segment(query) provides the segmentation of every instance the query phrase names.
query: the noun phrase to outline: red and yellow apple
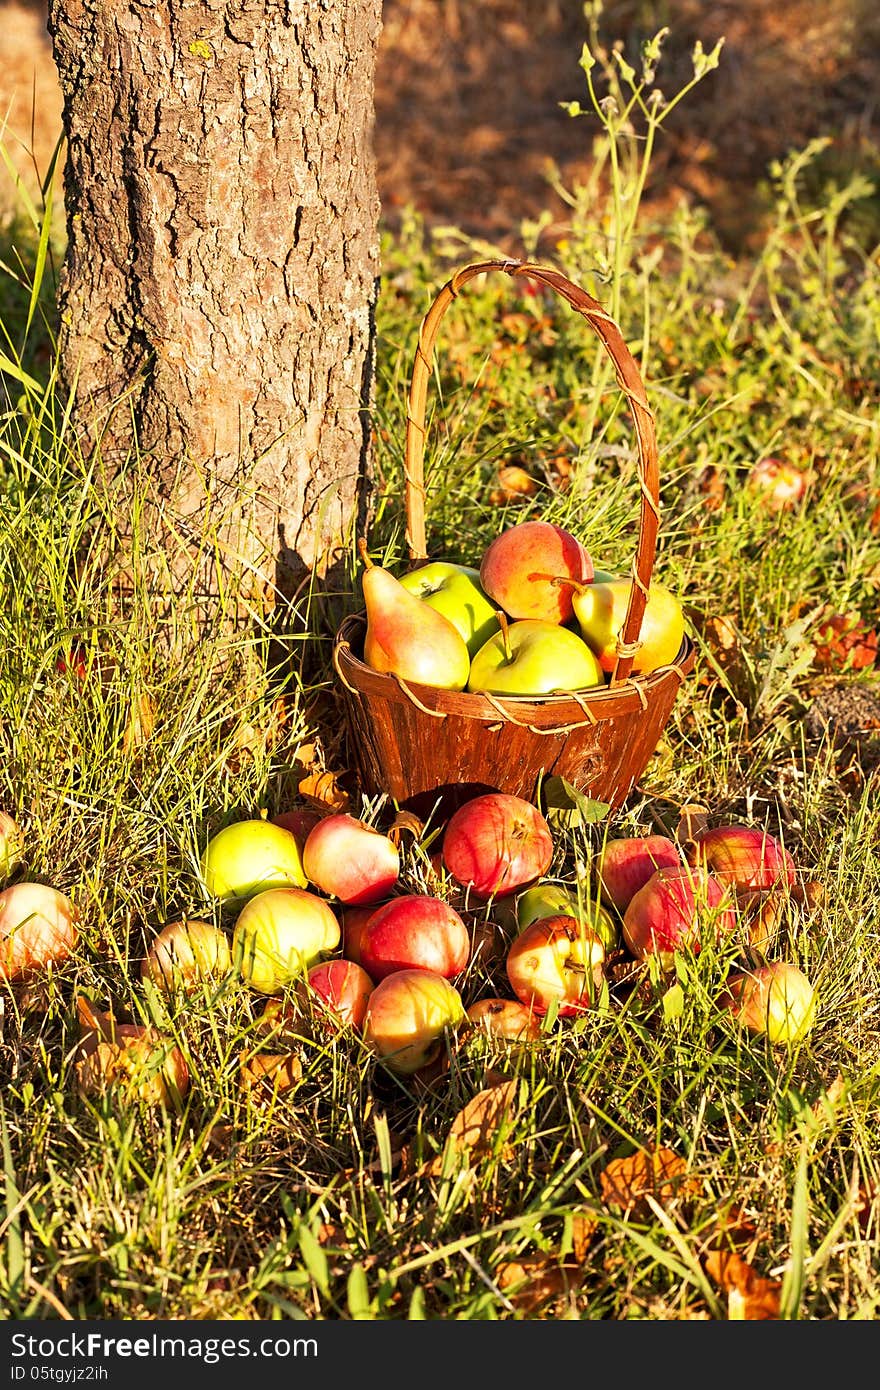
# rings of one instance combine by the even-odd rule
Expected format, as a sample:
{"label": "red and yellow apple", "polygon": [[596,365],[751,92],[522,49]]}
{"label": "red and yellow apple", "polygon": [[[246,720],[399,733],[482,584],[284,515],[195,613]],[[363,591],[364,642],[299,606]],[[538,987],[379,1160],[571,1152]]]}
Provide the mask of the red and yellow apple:
{"label": "red and yellow apple", "polygon": [[795,885],[797,873],[794,857],[775,837],[765,831],[739,824],[708,828],[687,844],[686,857],[689,863],[706,866],[720,881],[731,885],[738,893],[746,895],[767,890],[779,885]]}
{"label": "red and yellow apple", "polygon": [[282,887],[263,891],[250,899],[239,913],[233,930],[232,951],[234,963],[242,979],[260,993],[279,994],[291,983],[303,977],[311,966],[339,945],[341,934],[339,921],[326,900],[307,890],[295,887]]}
{"label": "red and yellow apple", "polygon": [[656,956],[665,970],[673,968],[675,951],[687,949],[697,953],[710,935],[717,938],[735,929],[737,920],[728,886],[703,869],[681,865],[657,870],[635,894],[623,914],[622,930],[626,946],[637,960]]}
{"label": "red and yellow apple", "polygon": [[439,898],[421,894],[405,894],[397,897],[375,911],[365,924],[359,947],[361,964],[374,981],[379,982],[393,972],[404,969],[421,968],[451,979],[465,970],[470,954],[470,938],[464,921],[451,905]]}
{"label": "red and yellow apple", "polygon": [[644,885],[657,869],[679,867],[683,861],[682,856],[674,842],[664,835],[654,834],[645,836],[621,836],[607,840],[598,855],[596,869],[598,883],[605,899],[619,914],[623,914],[636,892]]}
{"label": "red and yellow apple", "polygon": [[341,1025],[358,1031],[362,1029],[370,996],[375,983],[361,966],[352,961],[337,957],[333,959],[320,962],[307,972],[307,993],[315,1002],[314,1012],[323,1022],[336,1027]]}
{"label": "red and yellow apple", "polygon": [[364,1041],[374,1055],[392,1072],[408,1076],[437,1060],[443,1049],[445,1039],[456,1032],[466,1021],[466,1013],[460,993],[448,979],[434,972],[421,969],[407,969],[394,972],[378,982],[370,995],[363,1030]]}
{"label": "red and yellow apple", "polygon": [[71,955],[78,943],[77,911],[68,897],[54,887],[40,883],[20,882],[0,891],[0,980],[12,980],[62,961]]}
{"label": "red and yellow apple", "polygon": [[511,943],[506,959],[506,972],[515,996],[538,1015],[544,1015],[555,1000],[559,1005],[558,1014],[563,1017],[579,1014],[593,1005],[602,982],[605,950],[597,934],[571,915],[561,915],[535,920]]}
{"label": "red and yellow apple", "polygon": [[477,1028],[494,1037],[509,1041],[526,1042],[539,1040],[541,1036],[540,1019],[537,1012],[519,1000],[492,996],[483,998],[470,1005],[467,1010],[468,1020]]}
{"label": "red and yellow apple", "polygon": [[517,932],[521,932],[534,921],[561,914],[572,916],[579,922],[594,931],[601,941],[606,953],[615,948],[619,941],[619,927],[607,909],[599,902],[584,895],[579,897],[577,888],[542,880],[526,890],[517,898],[516,905]]}
{"label": "red and yellow apple", "polygon": [[815,1023],[818,1002],[814,987],[806,975],[795,964],[777,959],[748,970],[736,972],[728,978],[725,992],[720,1002],[742,1026],[755,1035],[766,1035],[771,1043],[791,1044],[803,1040]]}
{"label": "red and yellow apple", "polygon": [[563,576],[581,583],[589,583],[593,573],[592,561],[586,549],[574,535],[562,527],[540,519],[521,522],[503,531],[489,544],[482,557],[479,573],[482,590],[512,619],[536,619],[559,623],[566,622],[573,614],[571,590],[553,583],[555,576]]}
{"label": "red and yellow apple", "polygon": [[391,838],[363,821],[347,813],[337,813],[319,820],[305,839],[302,857],[303,868],[308,881],[323,892],[347,905],[373,904],[383,900],[397,881],[400,867],[399,852]]}
{"label": "red and yellow apple", "polygon": [[493,792],[474,797],[459,807],[448,821],[442,841],[443,866],[457,883],[482,899],[507,896],[527,886],[545,874],[551,862],[554,848],[550,828],[541,811],[531,802],[512,794]]}
{"label": "red and yellow apple", "polygon": [[195,991],[204,983],[210,984],[232,972],[232,955],[227,934],[213,924],[197,919],[181,919],[166,924],[155,937],[141,965],[141,978],[145,981],[150,980],[159,990],[172,992],[178,989],[188,992]]}

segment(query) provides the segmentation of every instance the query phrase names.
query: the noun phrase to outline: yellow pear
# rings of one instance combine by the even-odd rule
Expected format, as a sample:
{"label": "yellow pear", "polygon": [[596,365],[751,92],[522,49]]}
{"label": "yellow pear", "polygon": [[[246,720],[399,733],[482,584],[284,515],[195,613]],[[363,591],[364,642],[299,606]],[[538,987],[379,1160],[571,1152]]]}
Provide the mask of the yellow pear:
{"label": "yellow pear", "polygon": [[[584,640],[596,655],[604,672],[612,672],[615,664],[617,637],[624,623],[633,579],[625,577],[613,577],[603,581],[572,585],[574,614]],[[675,660],[680,648],[685,629],[682,608],[674,594],[663,584],[653,580],[650,586],[639,635],[640,645],[633,659],[633,673],[647,674]],[[559,583],[569,584],[568,580],[559,579]]]}
{"label": "yellow pear", "polygon": [[407,589],[391,572],[375,564],[368,556],[365,542],[360,540],[359,550],[366,569],[361,580],[367,620],[363,657],[366,664],[379,672],[396,675],[404,680],[450,690],[464,690],[470,671],[470,657],[466,641],[450,620]]}

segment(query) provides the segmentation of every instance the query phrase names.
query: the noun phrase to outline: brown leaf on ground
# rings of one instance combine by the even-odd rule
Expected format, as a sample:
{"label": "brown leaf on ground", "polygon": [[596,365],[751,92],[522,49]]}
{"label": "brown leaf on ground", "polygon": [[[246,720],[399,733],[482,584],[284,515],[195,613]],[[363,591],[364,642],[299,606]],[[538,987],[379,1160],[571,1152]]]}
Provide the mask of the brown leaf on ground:
{"label": "brown leaf on ground", "polygon": [[518,465],[507,465],[499,468],[497,476],[498,489],[504,502],[512,502],[522,497],[535,495],[538,485],[536,479],[524,468]]}
{"label": "brown leaf on ground", "polygon": [[713,1251],[704,1258],[704,1267],[708,1276],[720,1290],[728,1295],[728,1315],[731,1320],[776,1320],[780,1315],[781,1282],[760,1276],[752,1266],[734,1252]]}
{"label": "brown leaf on ground", "polygon": [[784,886],[754,893],[741,903],[742,913],[741,918],[749,944],[756,950],[765,953],[771,946],[778,934],[783,923],[791,897]]}
{"label": "brown leaf on ground", "polygon": [[348,793],[340,784],[337,774],[327,771],[310,773],[298,783],[298,793],[310,806],[325,815],[348,811],[350,807],[350,798]]}
{"label": "brown leaf on ground", "polygon": [[677,844],[682,845],[693,839],[709,827],[711,814],[709,808],[699,803],[687,803],[681,806],[678,823],[675,829],[673,837]]}
{"label": "brown leaf on ground", "polygon": [[685,1161],[668,1148],[661,1147],[653,1151],[642,1149],[625,1158],[611,1160],[600,1174],[602,1196],[607,1205],[617,1207],[628,1213],[642,1212],[646,1209],[645,1197],[649,1195],[665,1207],[677,1198],[694,1196],[702,1190],[701,1179],[688,1174]]}
{"label": "brown leaf on ground", "polygon": [[443,1171],[447,1156],[451,1154],[463,1165],[470,1165],[482,1158],[497,1153],[502,1159],[510,1157],[514,1150],[504,1140],[516,1116],[518,1085],[516,1081],[505,1081],[478,1092],[454,1117],[442,1152],[430,1160],[422,1170],[425,1176],[439,1176]]}
{"label": "brown leaf on ground", "polygon": [[302,1078],[303,1072],[302,1064],[297,1054],[290,1052],[281,1054],[243,1054],[240,1060],[239,1081],[241,1087],[256,1104],[264,1103],[294,1088]]}
{"label": "brown leaf on ground", "polygon": [[715,1226],[706,1245],[714,1252],[725,1251],[730,1252],[734,1251],[748,1257],[755,1252],[758,1240],[758,1231],[752,1219],[740,1205],[734,1204],[717,1214]]}
{"label": "brown leaf on ground", "polygon": [[592,1244],[593,1238],[598,1227],[598,1220],[590,1211],[574,1212],[572,1222],[572,1259],[579,1264],[583,1263]]}
{"label": "brown leaf on ground", "polygon": [[856,609],[845,612],[826,612],[820,618],[813,635],[814,649],[814,664],[821,672],[836,673],[867,669],[875,665],[878,657],[878,634],[876,629],[869,628]]}
{"label": "brown leaf on ground", "polygon": [[424,823],[412,813],[407,811],[399,811],[387,832],[388,836],[397,848],[402,843],[404,832],[410,834],[416,842],[421,838],[424,830]]}
{"label": "brown leaf on ground", "polygon": [[580,1285],[580,1266],[572,1263],[561,1264],[551,1255],[538,1254],[503,1263],[496,1269],[495,1280],[498,1288],[518,1311],[526,1315],[534,1314],[551,1301],[567,1295]]}

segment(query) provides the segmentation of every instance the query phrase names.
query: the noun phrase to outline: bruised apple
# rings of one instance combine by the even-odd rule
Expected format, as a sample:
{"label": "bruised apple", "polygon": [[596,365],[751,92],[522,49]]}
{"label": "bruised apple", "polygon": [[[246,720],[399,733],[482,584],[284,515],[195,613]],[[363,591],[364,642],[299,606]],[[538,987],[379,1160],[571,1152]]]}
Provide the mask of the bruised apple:
{"label": "bruised apple", "polygon": [[562,914],[532,922],[511,944],[506,959],[506,972],[511,986],[518,1000],[542,1016],[555,1000],[559,1005],[558,1014],[563,1017],[578,1014],[592,1006],[602,982],[605,953],[601,940],[595,933],[572,916]]}
{"label": "bruised apple", "polygon": [[287,985],[305,975],[310,967],[339,945],[341,934],[339,921],[327,901],[308,890],[294,887],[267,889],[250,899],[238,915],[233,931],[232,953],[235,965],[242,979],[259,993],[280,994]]}
{"label": "bruised apple", "polygon": [[496,792],[477,796],[466,802],[455,811],[447,824],[442,845],[443,864],[455,881],[482,899],[506,896],[528,885],[546,873],[553,855],[553,842],[549,825],[540,810],[532,803],[512,794]]}
{"label": "bruised apple", "polygon": [[347,905],[376,904],[386,898],[397,880],[400,866],[398,848],[389,837],[349,813],[338,813],[320,819],[308,834],[303,847],[302,862],[307,880],[323,892]]}
{"label": "bruised apple", "polygon": [[378,982],[395,971],[420,967],[450,979],[465,970],[470,954],[470,938],[463,920],[456,910],[442,899],[423,894],[407,894],[395,898],[375,911],[365,924],[359,947],[360,961],[370,976]]}
{"label": "bruised apple", "polygon": [[607,953],[616,947],[619,941],[619,927],[607,909],[600,903],[586,896],[580,897],[576,888],[546,881],[542,881],[525,890],[517,899],[516,908],[517,931],[521,932],[535,920],[561,914],[569,915],[595,932]]}
{"label": "bruised apple", "polygon": [[719,936],[735,929],[737,921],[731,901],[729,888],[708,872],[686,865],[657,870],[635,894],[624,912],[622,927],[625,944],[635,959],[657,956],[665,970],[673,967],[675,950],[687,949],[698,952],[709,935]]}
{"label": "bruised apple", "polygon": [[510,1041],[535,1041],[541,1038],[540,1020],[536,1011],[519,1000],[497,997],[487,997],[474,1002],[467,1010],[467,1017],[474,1026],[495,1037]]}
{"label": "bruised apple", "polygon": [[407,969],[394,972],[378,982],[370,995],[363,1031],[364,1040],[373,1054],[392,1072],[405,1075],[414,1073],[436,1060],[441,1054],[446,1036],[455,1032],[466,1022],[466,1014],[459,990],[444,976],[423,969]]}

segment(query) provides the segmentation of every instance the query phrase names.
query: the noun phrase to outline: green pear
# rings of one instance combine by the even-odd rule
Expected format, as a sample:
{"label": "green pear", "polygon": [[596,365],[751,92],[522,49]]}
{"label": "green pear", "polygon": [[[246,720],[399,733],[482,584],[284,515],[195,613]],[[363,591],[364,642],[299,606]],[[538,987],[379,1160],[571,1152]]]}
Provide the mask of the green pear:
{"label": "green pear", "polygon": [[413,594],[388,570],[376,565],[368,556],[365,542],[360,540],[359,548],[365,567],[362,579],[362,588],[367,620],[363,657],[365,663],[376,671],[396,675],[407,681],[450,690],[463,690],[467,683],[470,666],[470,656],[464,639],[450,620]]}
{"label": "green pear", "polygon": [[596,687],[604,684],[604,677],[596,658],[579,635],[558,623],[535,619],[522,619],[509,624],[501,613],[501,630],[484,644],[472,659],[467,689],[472,692],[486,692],[504,696],[539,697],[559,692]]}
{"label": "green pear", "polygon": [[[617,656],[617,639],[625,618],[633,580],[627,577],[616,577],[603,582],[572,585],[574,614],[584,640],[596,655],[603,672],[613,671]],[[639,635],[640,644],[633,660],[632,673],[646,674],[674,661],[678,654],[685,631],[683,611],[675,595],[662,583],[653,581],[650,585]],[[558,580],[562,584],[569,585],[569,580]]]}
{"label": "green pear", "polygon": [[525,890],[516,901],[517,927],[520,933],[534,921],[562,914],[572,916],[581,924],[592,929],[608,953],[619,944],[619,929],[611,914],[600,902],[578,897],[577,889],[546,881],[541,881]]}
{"label": "green pear", "polygon": [[470,657],[499,629],[495,606],[484,593],[479,582],[479,571],[475,568],[449,562],[434,561],[402,575],[399,580],[404,587],[451,621],[466,642]]}

